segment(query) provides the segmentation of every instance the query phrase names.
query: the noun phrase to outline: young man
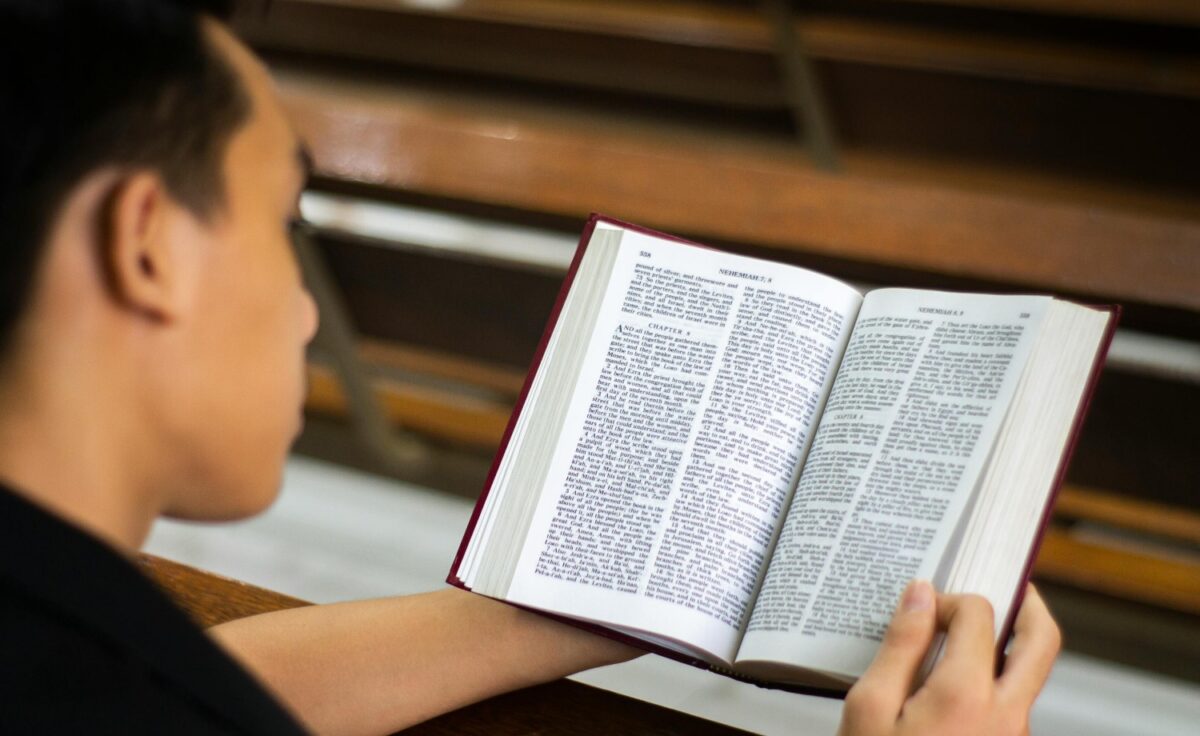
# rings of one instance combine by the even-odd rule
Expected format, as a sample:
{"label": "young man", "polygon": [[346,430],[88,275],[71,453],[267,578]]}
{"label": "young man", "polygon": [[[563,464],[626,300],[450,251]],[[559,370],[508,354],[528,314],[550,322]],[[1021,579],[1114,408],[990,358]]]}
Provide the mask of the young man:
{"label": "young man", "polygon": [[[286,452],[301,423],[304,347],[316,329],[317,315],[294,264],[288,239],[308,161],[261,64],[218,20],[223,3],[179,0],[0,0],[0,732],[301,733],[387,733],[478,699],[635,655],[632,649],[522,611],[459,591],[298,609],[237,621],[200,634],[129,562],[159,515],[210,520],[241,518],[265,509],[277,493]],[[935,596],[927,583],[907,590],[878,658],[846,702],[845,734],[1020,734],[1058,649],[1058,631],[1036,592],[1028,594],[1004,673],[994,677],[991,610],[979,597]],[[947,654],[928,681],[913,694],[913,676],[938,626],[949,631]]]}

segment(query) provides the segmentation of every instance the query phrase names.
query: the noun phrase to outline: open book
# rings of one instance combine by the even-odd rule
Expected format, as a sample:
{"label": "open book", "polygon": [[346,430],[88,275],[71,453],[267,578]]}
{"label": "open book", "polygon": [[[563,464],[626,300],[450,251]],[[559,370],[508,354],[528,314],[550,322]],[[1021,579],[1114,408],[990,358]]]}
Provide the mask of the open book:
{"label": "open book", "polygon": [[834,695],[845,692],[871,661],[903,587],[911,578],[929,578],[940,591],[983,593],[995,608],[998,647],[1007,639],[1050,507],[1117,320],[1117,307],[1089,308],[1046,296],[989,295],[888,288],[863,294],[845,283],[801,268],[720,252],[595,215],[589,222],[528,380],[450,574],[451,584],[578,623],[657,652],[760,684]]}

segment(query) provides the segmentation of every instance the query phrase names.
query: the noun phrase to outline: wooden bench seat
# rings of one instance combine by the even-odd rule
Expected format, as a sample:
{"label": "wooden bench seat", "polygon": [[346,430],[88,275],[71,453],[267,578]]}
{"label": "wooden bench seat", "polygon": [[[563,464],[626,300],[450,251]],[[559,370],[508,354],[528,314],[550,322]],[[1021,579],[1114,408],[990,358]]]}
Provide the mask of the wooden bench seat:
{"label": "wooden bench seat", "polygon": [[[812,143],[813,159],[823,168],[856,171],[864,162],[948,174],[958,181],[1013,184],[1062,175],[1088,183],[1089,203],[1109,207],[1112,184],[1150,204],[1171,197],[1194,202],[1197,191],[1193,172],[1200,166],[1192,138],[1200,120],[1200,48],[1194,5],[1185,0],[1128,3],[1105,0],[997,0],[910,2],[872,0],[797,4],[794,35],[774,26],[766,3],[687,0],[474,0],[454,3],[392,2],[388,0],[280,0],[264,12],[247,15],[239,28],[266,58],[282,66],[301,66],[394,83],[417,82],[461,96],[508,94],[547,100],[585,114],[647,122],[663,119],[797,146],[801,139]],[[815,83],[799,83],[794,51],[800,54]],[[976,172],[948,172],[962,163]]]}
{"label": "wooden bench seat", "polygon": [[1113,206],[1101,208],[1067,199],[1035,198],[913,181],[815,171],[802,157],[782,157],[778,151],[716,145],[711,141],[610,129],[576,120],[554,120],[390,94],[385,87],[344,85],[324,78],[286,77],[281,88],[290,113],[315,154],[317,175],[327,183],[370,188],[380,196],[424,196],[555,216],[581,222],[592,210],[708,241],[769,250],[780,260],[831,266],[840,274],[890,282],[914,273],[946,283],[959,282],[1015,289],[1042,289],[1087,299],[1111,300],[1165,310],[1193,324],[1200,308],[1200,218]]}

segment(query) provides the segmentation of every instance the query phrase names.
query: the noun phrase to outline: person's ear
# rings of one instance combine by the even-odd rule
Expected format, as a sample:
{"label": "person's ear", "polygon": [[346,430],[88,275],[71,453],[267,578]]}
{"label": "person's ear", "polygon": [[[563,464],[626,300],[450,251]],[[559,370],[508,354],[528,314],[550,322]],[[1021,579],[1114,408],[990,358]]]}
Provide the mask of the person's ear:
{"label": "person's ear", "polygon": [[169,217],[178,206],[170,196],[161,177],[154,172],[136,172],[119,179],[109,197],[102,226],[101,256],[116,302],[158,321],[172,321],[177,315],[182,295],[177,281],[178,265],[174,261],[177,256],[169,240]]}

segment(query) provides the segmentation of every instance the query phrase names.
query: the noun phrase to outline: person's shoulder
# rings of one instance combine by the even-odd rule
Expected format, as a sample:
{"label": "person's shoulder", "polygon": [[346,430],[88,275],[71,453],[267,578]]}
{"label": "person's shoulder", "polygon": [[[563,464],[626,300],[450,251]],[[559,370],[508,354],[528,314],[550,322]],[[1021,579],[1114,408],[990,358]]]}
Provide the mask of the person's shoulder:
{"label": "person's shoulder", "polygon": [[0,649],[5,653],[0,662],[0,706],[6,730],[16,733],[145,733],[210,734],[231,732],[219,720],[199,709],[182,693],[168,686],[118,645],[96,636],[85,623],[10,590],[0,591]]}
{"label": "person's shoulder", "polygon": [[303,731],[265,690],[176,608],[128,559],[108,546],[0,486],[0,653],[0,720],[6,733],[160,733],[183,734],[248,733],[293,734]]}

